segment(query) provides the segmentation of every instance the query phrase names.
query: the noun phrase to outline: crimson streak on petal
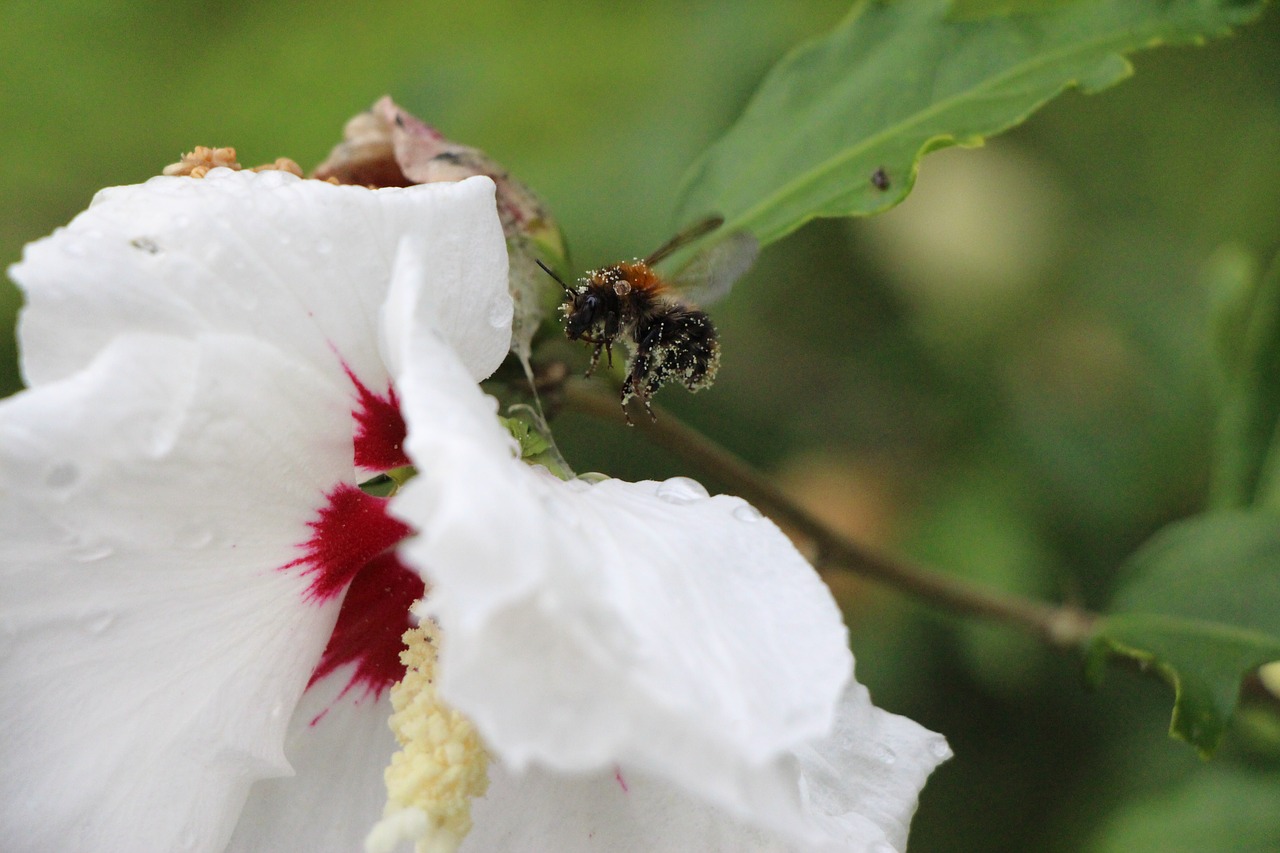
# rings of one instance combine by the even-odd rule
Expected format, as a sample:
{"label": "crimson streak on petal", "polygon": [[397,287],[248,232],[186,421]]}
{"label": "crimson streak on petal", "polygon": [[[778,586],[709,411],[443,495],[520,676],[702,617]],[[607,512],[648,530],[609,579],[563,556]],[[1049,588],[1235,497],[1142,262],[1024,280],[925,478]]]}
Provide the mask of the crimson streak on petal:
{"label": "crimson streak on petal", "polygon": [[357,466],[368,470],[382,472],[411,464],[403,448],[406,435],[406,427],[400,412],[394,388],[389,386],[385,395],[376,394],[360,381],[345,363],[344,369],[356,389],[356,405],[351,412],[357,424],[354,439],[354,461]]}
{"label": "crimson streak on petal", "polygon": [[310,525],[314,535],[300,546],[304,554],[281,569],[298,570],[311,581],[305,595],[307,600],[318,605],[346,592],[335,627],[308,686],[347,664],[356,664],[344,693],[359,684],[376,697],[402,677],[403,667],[399,661],[402,634],[411,625],[409,607],[425,593],[421,578],[401,563],[393,548],[412,531],[408,526],[386,514],[386,502],[347,484],[339,484],[326,494],[326,502]]}
{"label": "crimson streak on petal", "polygon": [[377,556],[358,573],[347,592],[334,631],[308,686],[317,682],[344,664],[355,663],[356,669],[343,693],[358,685],[376,698],[404,676],[404,668],[398,656],[403,648],[402,635],[411,625],[409,607],[424,594],[424,585],[419,576],[405,567],[393,551]]}
{"label": "crimson streak on petal", "polygon": [[372,496],[349,484],[340,484],[326,494],[327,503],[319,510],[318,517],[309,523],[314,535],[301,545],[305,555],[281,567],[285,569],[301,568],[302,574],[312,579],[306,595],[310,601],[323,602],[343,592],[361,570],[374,558],[391,549],[411,532],[409,527],[386,513],[383,499]]}

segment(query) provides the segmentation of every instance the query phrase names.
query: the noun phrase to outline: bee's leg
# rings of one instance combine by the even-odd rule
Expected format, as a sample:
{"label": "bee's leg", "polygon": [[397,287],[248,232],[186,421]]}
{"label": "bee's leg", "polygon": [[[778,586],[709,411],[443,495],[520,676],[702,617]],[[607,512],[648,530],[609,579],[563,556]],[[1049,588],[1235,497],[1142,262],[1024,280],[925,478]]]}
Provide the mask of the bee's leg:
{"label": "bee's leg", "polygon": [[638,380],[631,374],[624,383],[621,396],[621,404],[625,420],[628,425],[633,425],[628,408],[628,403],[633,399],[639,400],[652,421],[656,422],[657,418],[651,407],[650,401],[653,389],[642,379]]}
{"label": "bee's leg", "polygon": [[655,414],[652,409],[650,403],[650,397],[647,395],[640,397],[645,410],[651,419],[651,421],[656,423],[657,419]]}
{"label": "bee's leg", "polygon": [[628,426],[634,425],[630,417],[628,409],[628,404],[635,395],[635,375],[632,371],[627,376],[622,385],[620,397],[620,403],[623,415]]}
{"label": "bee's leg", "polygon": [[[640,400],[645,410],[653,421],[657,420],[650,404],[650,399],[656,387],[650,373],[650,360],[653,348],[661,338],[664,326],[660,322],[647,331],[638,343],[622,393],[622,399],[625,415],[627,402],[634,397]],[[631,423],[628,416],[627,421]]]}
{"label": "bee's leg", "polygon": [[603,342],[597,342],[594,347],[590,363],[584,375],[584,378],[590,378],[598,364],[602,350],[608,346]]}

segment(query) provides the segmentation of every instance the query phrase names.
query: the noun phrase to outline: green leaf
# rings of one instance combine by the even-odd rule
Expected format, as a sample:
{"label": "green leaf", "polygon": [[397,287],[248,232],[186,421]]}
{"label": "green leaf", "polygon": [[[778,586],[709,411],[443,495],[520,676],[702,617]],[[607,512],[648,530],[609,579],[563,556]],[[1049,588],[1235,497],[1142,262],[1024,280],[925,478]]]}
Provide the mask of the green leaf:
{"label": "green leaf", "polygon": [[987,17],[1033,12],[1041,12],[1082,1],[1080,0],[952,0],[949,18],[953,20],[975,20]]}
{"label": "green leaf", "polygon": [[725,216],[726,226],[707,239],[710,243],[738,230],[749,231],[763,245],[779,239],[815,217],[866,215],[884,210],[903,200],[914,182],[920,157],[929,151],[954,144],[972,146],[1019,123],[1047,101],[1072,85],[1091,93],[1115,84],[1132,72],[1122,53],[1156,45],[1200,41],[1257,16],[1263,0],[1084,0],[1072,3],[1017,4],[1041,8],[1015,16],[987,16],[977,20],[952,12],[950,0],[915,0],[894,3],[860,2],[834,31],[795,49],[770,72],[736,124],[697,162],[685,180],[678,221],[689,222],[713,212]]}
{"label": "green leaf", "polygon": [[1167,527],[1141,548],[1127,563],[1128,578],[1109,613],[1099,619],[1089,652],[1087,670],[1093,681],[1100,680],[1107,658],[1118,656],[1136,662],[1142,670],[1152,669],[1174,687],[1175,699],[1170,734],[1195,746],[1206,757],[1216,749],[1235,708],[1242,676],[1268,661],[1280,660],[1280,517],[1270,513],[1233,511],[1200,516]]}
{"label": "green leaf", "polygon": [[1276,257],[1267,275],[1255,283],[1248,280],[1248,269],[1238,271],[1235,283],[1224,284],[1235,292],[1223,300],[1217,312],[1219,348],[1228,379],[1219,417],[1212,493],[1213,505],[1220,508],[1265,507],[1280,510],[1280,449],[1277,445],[1277,431],[1280,426],[1280,256]]}
{"label": "green leaf", "polygon": [[560,479],[571,479],[573,474],[561,457],[548,435],[541,430],[537,424],[539,417],[535,410],[525,404],[510,407],[511,417],[498,417],[500,422],[518,443],[522,460],[528,464],[543,466]]}
{"label": "green leaf", "polygon": [[526,459],[539,456],[550,448],[550,442],[536,428],[529,420],[522,416],[512,417],[500,417],[499,421],[519,443],[521,458]]}

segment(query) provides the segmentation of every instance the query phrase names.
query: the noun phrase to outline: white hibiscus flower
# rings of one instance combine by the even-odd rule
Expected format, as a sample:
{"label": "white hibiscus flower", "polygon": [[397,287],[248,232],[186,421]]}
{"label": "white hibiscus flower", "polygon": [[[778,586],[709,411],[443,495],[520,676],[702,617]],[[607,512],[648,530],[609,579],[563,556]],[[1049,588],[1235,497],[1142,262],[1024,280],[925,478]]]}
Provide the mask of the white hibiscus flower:
{"label": "white hibiscus flower", "polygon": [[[0,404],[0,763],[0,837],[10,851],[351,850],[430,828],[382,784],[397,744],[388,726],[393,685],[406,677],[401,636],[421,611],[439,628],[438,694],[478,731],[484,749],[449,755],[488,770],[488,792],[472,802],[473,829],[427,835],[422,844],[475,850],[764,849],[902,850],[920,786],[948,752],[944,739],[874,707],[855,681],[841,618],[827,591],[777,529],[738,498],[708,496],[691,481],[566,483],[520,462],[478,382],[496,368],[511,343],[506,251],[489,180],[377,190],[215,168],[203,179],[169,177],[105,191],[72,224],[30,247],[12,274],[28,295],[20,331],[27,390]],[[371,474],[412,464],[419,474],[390,501],[358,488]]]}

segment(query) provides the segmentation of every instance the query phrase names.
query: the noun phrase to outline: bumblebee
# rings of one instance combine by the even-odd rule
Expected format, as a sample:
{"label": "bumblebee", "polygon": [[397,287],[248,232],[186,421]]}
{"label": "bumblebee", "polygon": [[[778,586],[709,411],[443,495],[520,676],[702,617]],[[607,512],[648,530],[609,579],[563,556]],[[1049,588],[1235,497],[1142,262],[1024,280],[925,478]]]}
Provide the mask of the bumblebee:
{"label": "bumblebee", "polygon": [[621,393],[621,405],[628,424],[632,423],[626,407],[633,398],[639,400],[651,418],[656,419],[650,405],[651,396],[664,384],[677,381],[693,393],[712,385],[721,360],[718,334],[709,316],[683,295],[686,289],[698,289],[712,297],[725,290],[751,265],[757,250],[755,240],[744,234],[736,234],[693,262],[686,274],[669,282],[652,268],[686,245],[720,227],[724,220],[714,216],[681,232],[643,259],[623,262],[588,272],[574,289],[568,286],[549,268],[538,262],[565,290],[565,301],[561,306],[566,337],[595,344],[586,376],[593,374],[603,352],[612,366],[612,345],[621,337],[632,351]]}

